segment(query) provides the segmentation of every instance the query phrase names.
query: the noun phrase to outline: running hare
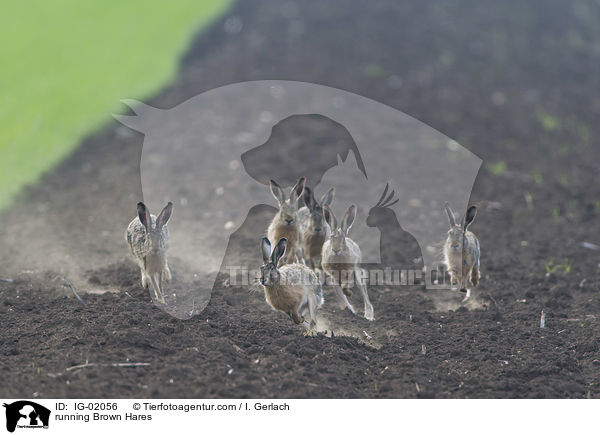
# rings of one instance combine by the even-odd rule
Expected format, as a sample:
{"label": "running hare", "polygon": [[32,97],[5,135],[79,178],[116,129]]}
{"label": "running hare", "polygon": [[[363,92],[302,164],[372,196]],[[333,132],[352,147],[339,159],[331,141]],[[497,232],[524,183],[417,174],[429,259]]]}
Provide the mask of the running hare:
{"label": "running hare", "polygon": [[303,196],[305,206],[299,209],[298,214],[298,218],[300,230],[300,246],[306,262],[314,271],[315,267],[321,268],[321,261],[322,247],[324,243],[329,237],[331,231],[329,225],[325,221],[323,215],[323,205],[329,206],[333,200],[335,193],[335,188],[329,189],[323,196],[320,202],[316,201],[313,191],[307,186],[305,186]]}
{"label": "running hare", "polygon": [[275,310],[281,311],[289,315],[295,324],[305,324],[307,334],[311,334],[316,324],[315,312],[324,302],[321,284],[315,273],[303,264],[292,264],[284,265],[278,268],[279,261],[285,253],[287,242],[285,238],[280,239],[275,247],[271,252],[271,244],[267,238],[263,238],[261,242],[261,250],[264,263],[261,267],[261,276],[260,281],[263,286],[267,303]]}
{"label": "running hare", "polygon": [[154,291],[157,300],[161,303],[166,303],[161,289],[162,281],[171,282],[171,273],[167,263],[168,228],[167,223],[171,215],[173,205],[170,201],[163,209],[158,217],[151,215],[144,203],[140,202],[137,205],[138,216],[129,223],[126,233],[126,238],[130,251],[135,258],[141,270],[142,286],[147,289],[150,284]]}
{"label": "running hare", "polygon": [[272,194],[277,200],[279,205],[279,209],[269,226],[267,232],[267,236],[273,246],[275,244],[284,237],[287,241],[287,253],[281,262],[284,264],[302,260],[301,249],[299,243],[299,228],[297,219],[298,205],[298,199],[304,188],[305,181],[305,177],[301,177],[291,189],[289,198],[287,198],[280,186],[273,180],[269,181]]}
{"label": "running hare", "polygon": [[[461,224],[456,222],[454,213],[447,203],[445,207],[449,219],[450,227],[447,239],[444,246],[444,262],[450,274],[451,284],[454,286],[458,284],[460,291],[466,293],[463,303],[470,299],[471,289],[478,285],[480,277],[480,245],[476,236],[468,230],[474,219],[477,213],[477,207],[473,206],[469,207]],[[472,287],[467,289],[469,280]]]}
{"label": "running hare", "polygon": [[364,317],[369,320],[374,320],[374,310],[368,296],[366,285],[361,276],[361,271],[364,277],[364,270],[359,267],[362,259],[360,248],[348,235],[350,229],[355,219],[357,210],[356,206],[352,204],[347,211],[339,227],[333,212],[327,206],[323,207],[325,220],[331,228],[331,236],[324,242],[322,256],[322,265],[324,270],[331,278],[338,296],[342,299],[347,308],[355,315],[355,310],[346,297],[352,295],[349,288],[353,282],[357,284],[362,294],[364,305]]}

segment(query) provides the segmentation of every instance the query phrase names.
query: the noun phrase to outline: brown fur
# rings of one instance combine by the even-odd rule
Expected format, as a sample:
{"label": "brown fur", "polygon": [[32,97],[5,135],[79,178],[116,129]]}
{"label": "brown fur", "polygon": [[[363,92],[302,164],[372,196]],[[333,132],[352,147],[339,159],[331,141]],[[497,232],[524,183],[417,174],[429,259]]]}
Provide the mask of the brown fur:
{"label": "brown fur", "polygon": [[322,247],[326,239],[323,234],[314,235],[307,235],[303,240],[302,249],[308,259],[311,260],[317,257],[321,256],[322,251]]}
{"label": "brown fur", "polygon": [[269,181],[272,194],[278,200],[279,209],[270,224],[267,231],[267,237],[273,247],[278,243],[278,241],[285,238],[287,241],[287,246],[285,256],[280,259],[280,264],[286,264],[301,260],[301,254],[299,244],[299,231],[297,215],[298,211],[298,198],[304,187],[305,179],[302,176],[292,188],[288,198],[278,184],[273,180]]}
{"label": "brown fur", "polygon": [[453,286],[459,286],[458,291],[467,292],[463,302],[469,299],[471,290],[468,286],[469,282],[473,288],[479,284],[480,276],[480,245],[478,239],[472,232],[467,229],[470,225],[475,217],[478,209],[474,206],[470,206],[462,223],[458,223],[450,206],[447,203],[445,207],[447,213],[450,225],[447,239],[444,245],[444,262],[450,274],[450,284]]}
{"label": "brown fur", "polygon": [[[357,285],[363,297],[365,318],[369,320],[374,320],[374,310],[368,296],[368,292],[366,284],[360,278],[360,272],[362,272],[360,265],[362,258],[360,249],[357,243],[348,237],[348,233],[356,215],[356,206],[352,205],[347,211],[341,224],[338,225],[334,215],[328,207],[324,207],[326,219],[331,228],[331,234],[324,244],[322,252],[322,266],[325,272],[331,277],[334,282],[334,288],[348,309],[355,314],[355,310],[347,299],[352,293],[349,288],[352,282]],[[340,272],[345,272],[345,276],[340,274]]]}
{"label": "brown fur", "polygon": [[296,258],[296,253],[298,249],[299,231],[296,225],[291,225],[280,224],[279,214],[281,213],[279,211],[268,228],[267,233],[267,237],[273,246],[281,239],[283,238],[287,239],[287,244],[286,253],[279,263],[280,264],[286,264],[294,262]]}
{"label": "brown fur", "polygon": [[[296,323],[300,323],[302,323],[304,319],[299,315],[298,310],[304,296],[304,290],[305,289],[279,285],[273,285],[275,286],[264,287],[265,291],[265,298],[268,304],[274,309],[289,314]],[[296,319],[302,319],[301,321],[296,322]]]}
{"label": "brown fur", "polygon": [[[279,267],[280,279],[279,283],[267,285],[263,284],[266,302],[274,309],[288,314],[295,324],[300,324],[305,321],[304,317],[299,313],[301,309],[309,304],[316,310],[322,303],[322,291],[318,279],[312,270],[301,264],[292,264]],[[316,323],[315,318],[310,318],[309,325],[311,331]],[[308,309],[309,317],[313,314]],[[307,278],[311,278],[309,280],[312,284],[307,282]]]}

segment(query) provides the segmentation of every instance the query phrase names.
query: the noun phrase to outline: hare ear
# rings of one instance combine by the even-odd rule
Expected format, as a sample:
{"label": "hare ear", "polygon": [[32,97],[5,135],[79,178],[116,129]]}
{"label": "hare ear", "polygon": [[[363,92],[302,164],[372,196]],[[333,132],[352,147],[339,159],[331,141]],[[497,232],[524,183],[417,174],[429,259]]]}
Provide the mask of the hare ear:
{"label": "hare ear", "polygon": [[287,244],[287,239],[283,238],[279,240],[279,241],[273,250],[271,257],[271,260],[274,265],[277,266],[281,258],[285,253],[286,248]]}
{"label": "hare ear", "polygon": [[477,212],[477,207],[475,206],[470,206],[465,215],[464,226],[464,230],[466,230],[472,223],[476,216]]}
{"label": "hare ear", "polygon": [[285,202],[285,195],[283,191],[279,185],[273,180],[270,180],[270,188],[273,195],[281,205]]}
{"label": "hare ear", "polygon": [[448,203],[445,204],[445,209],[448,216],[449,222],[451,226],[455,226],[456,224],[455,216],[453,211]]}
{"label": "hare ear", "polygon": [[324,207],[323,205],[323,215],[325,220],[332,230],[337,228],[337,222],[335,217],[332,211],[329,207],[329,206],[325,205]]}
{"label": "hare ear", "polygon": [[305,177],[300,177],[292,189],[290,195],[290,200],[292,203],[296,202],[301,195],[303,190],[304,190],[306,179]]}
{"label": "hare ear", "polygon": [[321,205],[323,206],[327,205],[327,206],[331,205],[335,195],[335,189],[336,188],[332,187],[324,194],[321,200]]}
{"label": "hare ear", "polygon": [[173,204],[172,202],[169,202],[163,209],[157,219],[157,226],[158,228],[162,228],[167,223],[170,218],[172,212]]}
{"label": "hare ear", "polygon": [[303,199],[306,206],[310,211],[314,210],[315,203],[313,200],[314,196],[312,191],[308,186],[304,186],[303,195]]}
{"label": "hare ear", "polygon": [[262,239],[261,244],[261,249],[263,260],[266,264],[269,261],[271,253],[271,244],[269,240],[266,237]]}
{"label": "hare ear", "polygon": [[357,209],[356,205],[351,205],[344,216],[341,227],[342,231],[347,235],[352,226],[356,216],[357,210]]}
{"label": "hare ear", "polygon": [[139,202],[137,205],[138,217],[141,223],[143,224],[147,231],[151,229],[151,218],[149,210],[143,202]]}

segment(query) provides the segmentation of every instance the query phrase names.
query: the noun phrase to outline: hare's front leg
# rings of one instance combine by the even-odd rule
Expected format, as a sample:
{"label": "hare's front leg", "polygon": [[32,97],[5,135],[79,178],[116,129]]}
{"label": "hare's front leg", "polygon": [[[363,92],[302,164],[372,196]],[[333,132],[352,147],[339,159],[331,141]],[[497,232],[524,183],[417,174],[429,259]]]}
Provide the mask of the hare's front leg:
{"label": "hare's front leg", "polygon": [[141,276],[142,286],[144,289],[148,289],[150,284],[150,279],[143,268],[141,270]]}
{"label": "hare's front leg", "polygon": [[471,290],[469,287],[469,278],[472,274],[472,270],[469,270],[465,276],[461,279],[461,282],[460,291],[466,294],[462,302],[463,303],[467,302],[470,298],[471,294]]}
{"label": "hare's front leg", "polygon": [[311,260],[313,264],[313,270],[322,270],[322,256],[318,255],[320,256],[313,257]]}
{"label": "hare's front leg", "polygon": [[308,310],[308,316],[310,321],[307,321],[305,316],[304,319],[303,326],[307,329],[303,332],[305,336],[313,336],[315,331],[316,324],[315,317],[315,309],[316,301],[314,297],[309,297],[307,301],[307,308],[305,308],[304,313],[305,315]]}
{"label": "hare's front leg", "polygon": [[340,285],[334,284],[334,286],[335,290],[339,297],[344,303],[347,308],[353,313],[351,314],[356,314],[356,311],[348,300],[346,295],[344,291]]}
{"label": "hare's front leg", "polygon": [[341,285],[342,290],[345,296],[350,297],[352,296],[352,291],[350,287],[350,283],[346,282]]}
{"label": "hare's front leg", "polygon": [[170,283],[172,279],[172,275],[169,267],[168,264],[165,264],[165,266],[162,272],[162,280],[168,282],[166,283]]}
{"label": "hare's front leg", "polygon": [[364,304],[364,316],[367,320],[372,321],[374,320],[374,309],[369,299],[366,285],[361,278],[358,267],[354,271],[354,275],[355,281],[359,288],[361,292],[363,298]]}
{"label": "hare's front leg", "polygon": [[316,304],[316,297],[312,296],[308,296],[308,308],[310,320],[310,326],[311,332],[316,325],[316,316],[315,312]]}
{"label": "hare's front leg", "polygon": [[341,284],[338,278],[336,278],[336,274],[340,274],[340,271],[333,271],[333,273],[326,271],[327,276],[329,277],[329,281],[335,290],[335,291],[338,296],[343,302],[345,306],[353,313],[351,314],[356,314],[355,310],[348,300],[341,287]]}
{"label": "hare's front leg", "polygon": [[145,258],[140,258],[136,257],[136,261],[140,269],[141,277],[141,283],[143,288],[148,289],[150,284],[150,279],[145,270]]}
{"label": "hare's front leg", "polygon": [[455,269],[452,269],[449,271],[451,287],[452,286],[454,286],[458,285],[458,273]]}
{"label": "hare's front leg", "polygon": [[342,291],[347,297],[351,297],[352,296],[352,292],[351,287],[353,287],[354,283],[354,272],[351,268],[351,270],[342,270],[340,278]]}
{"label": "hare's front leg", "polygon": [[301,324],[304,322],[304,318],[296,311],[293,311],[289,313],[289,315],[290,317],[295,324]]}
{"label": "hare's front leg", "polygon": [[471,274],[470,281],[474,288],[475,287],[478,285],[480,277],[480,273],[479,266],[478,264],[475,264],[471,272]]}
{"label": "hare's front leg", "polygon": [[162,289],[159,289],[161,290],[155,288],[155,296],[158,301],[163,304],[166,304],[166,301],[162,293]]}
{"label": "hare's front leg", "polygon": [[300,263],[304,265],[306,265],[306,261],[305,260],[303,251],[301,247],[299,245],[298,248],[296,250],[295,258],[295,262]]}
{"label": "hare's front leg", "polygon": [[469,287],[467,290],[466,288],[466,293],[464,299],[463,297],[462,303],[465,303],[470,299],[471,295],[471,290]]}

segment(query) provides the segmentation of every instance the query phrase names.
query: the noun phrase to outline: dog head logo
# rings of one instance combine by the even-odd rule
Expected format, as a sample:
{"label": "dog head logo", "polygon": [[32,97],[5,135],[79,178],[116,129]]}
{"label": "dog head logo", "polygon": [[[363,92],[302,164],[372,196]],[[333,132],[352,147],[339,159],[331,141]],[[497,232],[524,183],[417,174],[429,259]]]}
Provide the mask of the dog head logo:
{"label": "dog head logo", "polygon": [[6,416],[6,427],[9,432],[14,432],[17,427],[22,428],[48,428],[50,415],[50,410],[34,402],[28,401],[18,401],[10,404],[4,404]]}
{"label": "dog head logo", "polygon": [[[277,206],[269,190],[269,180],[274,180],[287,192],[302,175],[318,199],[333,186],[336,193],[331,209],[339,216],[353,203],[358,208],[351,236],[360,246],[363,263],[383,262],[381,249],[394,226],[410,236],[411,243],[419,249],[427,288],[437,287],[430,272],[436,270],[440,261],[440,248],[448,229],[443,205],[448,202],[458,211],[466,210],[473,184],[482,160],[443,134],[398,110],[361,96],[337,89],[308,83],[284,81],[257,81],[233,84],[208,91],[167,110],[156,109],[142,103],[126,100],[136,115],[114,117],[125,125],[145,134],[140,167],[144,201],[153,210],[172,200],[175,205],[174,215],[169,224],[170,237],[169,262],[176,278],[168,291],[175,293],[178,307],[162,307],[178,317],[185,318],[201,311],[208,303],[214,282],[221,268],[231,235],[244,231],[250,241],[236,250],[243,267],[260,260],[256,248],[268,225],[264,220],[250,226],[248,211],[261,204]],[[377,202],[388,185],[383,204]],[[393,189],[394,197],[385,201]]]}

